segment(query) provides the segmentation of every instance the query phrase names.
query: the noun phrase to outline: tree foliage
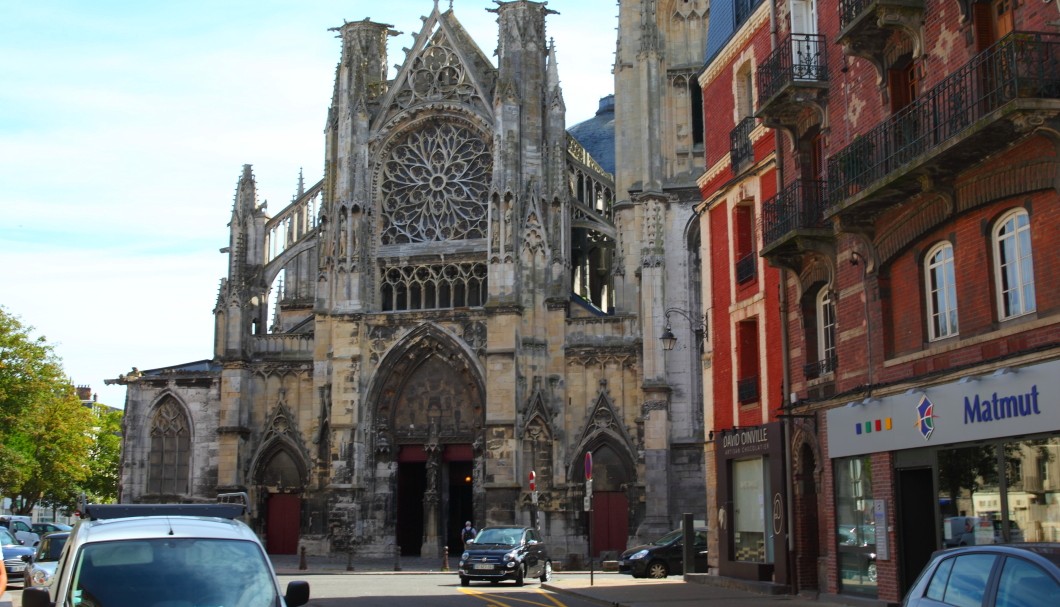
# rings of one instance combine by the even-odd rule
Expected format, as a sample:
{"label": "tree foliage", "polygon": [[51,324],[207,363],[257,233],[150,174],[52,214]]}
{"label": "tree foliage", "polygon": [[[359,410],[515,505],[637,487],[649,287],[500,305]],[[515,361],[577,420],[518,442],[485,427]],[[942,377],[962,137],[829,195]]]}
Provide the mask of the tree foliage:
{"label": "tree foliage", "polygon": [[[93,408],[83,406],[65,372],[53,347],[42,337],[31,337],[32,328],[23,325],[19,319],[0,307],[0,494],[12,498],[12,508],[19,513],[29,513],[39,502],[71,509],[77,502],[77,496],[91,484],[95,470],[108,468],[106,461],[93,461],[93,455],[108,455],[114,448],[110,437],[103,446],[98,446],[102,425]],[[112,467],[118,467],[116,455]],[[107,484],[99,483],[101,490]]]}

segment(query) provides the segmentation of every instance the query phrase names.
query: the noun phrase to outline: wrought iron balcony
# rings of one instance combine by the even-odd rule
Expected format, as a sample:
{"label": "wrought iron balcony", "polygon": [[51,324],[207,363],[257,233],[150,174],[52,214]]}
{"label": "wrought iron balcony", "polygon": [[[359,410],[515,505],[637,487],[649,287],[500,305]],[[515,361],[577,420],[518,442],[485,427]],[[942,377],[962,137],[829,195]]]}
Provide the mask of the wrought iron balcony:
{"label": "wrought iron balcony", "polygon": [[756,252],[752,252],[739,259],[735,264],[735,272],[737,283],[742,284],[751,281],[756,277],[757,269],[757,260],[758,256]]}
{"label": "wrought iron balcony", "polygon": [[763,203],[762,212],[763,247],[762,256],[776,258],[790,255],[803,249],[799,243],[803,238],[826,239],[832,237],[832,230],[824,220],[826,182],[815,180],[800,180],[790,184],[779,193]]}
{"label": "wrought iron balcony", "polygon": [[755,402],[759,400],[759,379],[758,374],[738,380],[737,385],[737,393],[739,404],[745,404]]}
{"label": "wrought iron balcony", "polygon": [[838,360],[834,354],[824,359],[810,363],[804,364],[804,375],[806,379],[817,379],[824,375],[830,374],[836,372]]}
{"label": "wrought iron balcony", "polygon": [[1012,33],[981,53],[912,103],[860,136],[828,159],[829,208],[825,215],[871,215],[895,202],[906,199],[922,191],[921,176],[929,173],[935,181],[945,183],[972,165],[1006,147],[1037,124],[1060,115],[1060,35],[1049,33]]}
{"label": "wrought iron balcony", "polygon": [[753,162],[754,156],[753,146],[750,135],[756,125],[757,119],[752,116],[748,116],[739,122],[734,129],[730,130],[730,158],[732,167],[734,173],[738,173],[749,162]]}
{"label": "wrought iron balcony", "polygon": [[793,126],[799,113],[810,105],[817,104],[828,88],[827,55],[827,41],[822,34],[791,34],[783,39],[756,71],[759,90],[759,108],[757,114],[770,127]]}
{"label": "wrought iron balcony", "polygon": [[[886,42],[895,29],[902,30],[913,38],[913,45],[919,49],[921,42],[920,25],[923,18],[924,0],[839,0],[840,32],[837,40],[847,54],[866,58],[875,64],[879,71],[883,68],[883,53]],[[919,55],[919,51],[913,54]]]}

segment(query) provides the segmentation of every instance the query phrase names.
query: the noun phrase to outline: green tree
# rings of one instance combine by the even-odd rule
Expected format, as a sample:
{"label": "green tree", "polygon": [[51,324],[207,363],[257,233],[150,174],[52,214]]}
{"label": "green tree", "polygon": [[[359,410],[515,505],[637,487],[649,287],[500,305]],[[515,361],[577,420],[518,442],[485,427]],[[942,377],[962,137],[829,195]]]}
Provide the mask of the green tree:
{"label": "green tree", "polygon": [[26,514],[47,495],[69,493],[79,487],[88,474],[88,457],[93,437],[91,412],[81,405],[73,386],[62,369],[61,361],[44,337],[31,337],[32,328],[23,325],[19,319],[0,307],[0,494],[12,498],[13,510]]}
{"label": "green tree", "polygon": [[94,415],[94,437],[89,460],[89,473],[83,484],[83,493],[87,496],[89,503],[114,503],[117,499],[120,470],[121,430],[123,411],[104,406],[96,406],[93,411]]}

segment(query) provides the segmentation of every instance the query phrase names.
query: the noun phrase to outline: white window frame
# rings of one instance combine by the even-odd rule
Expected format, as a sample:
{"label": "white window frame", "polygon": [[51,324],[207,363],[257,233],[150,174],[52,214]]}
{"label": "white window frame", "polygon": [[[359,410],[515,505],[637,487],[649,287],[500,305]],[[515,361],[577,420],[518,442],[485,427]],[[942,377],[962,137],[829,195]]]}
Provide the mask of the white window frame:
{"label": "white window frame", "polygon": [[1001,321],[1032,313],[1036,310],[1031,236],[1029,216],[1025,209],[1020,208],[1012,211],[1001,217],[992,233],[992,240],[998,317]]}
{"label": "white window frame", "polygon": [[817,347],[818,361],[828,361],[835,357],[836,353],[835,334],[836,316],[834,302],[831,297],[830,289],[826,286],[821,288],[816,297],[817,329]]}
{"label": "white window frame", "polygon": [[956,297],[953,246],[948,242],[942,242],[933,247],[926,256],[924,261],[925,291],[929,337],[931,341],[948,338],[958,334],[958,306]]}

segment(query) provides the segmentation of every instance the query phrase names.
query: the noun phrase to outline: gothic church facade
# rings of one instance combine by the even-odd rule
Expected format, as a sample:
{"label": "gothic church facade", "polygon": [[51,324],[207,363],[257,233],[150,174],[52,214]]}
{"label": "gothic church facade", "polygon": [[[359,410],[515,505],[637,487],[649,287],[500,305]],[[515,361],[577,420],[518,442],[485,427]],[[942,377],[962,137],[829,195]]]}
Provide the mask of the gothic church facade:
{"label": "gothic church facade", "polygon": [[[123,375],[116,381],[127,386],[121,497],[122,502],[207,501],[224,492],[246,491],[254,507],[250,522],[274,553],[401,555],[433,556],[459,548],[458,530],[467,519],[478,525],[537,522],[556,557],[587,554],[590,531],[595,555],[673,528],[685,511],[705,519],[700,358],[690,338],[673,354],[663,354],[658,339],[667,307],[689,308],[690,286],[666,265],[686,269],[689,253],[685,231],[693,201],[681,198],[687,187],[665,188],[674,162],[656,167],[650,149],[638,152],[640,176],[615,189],[615,177],[567,132],[555,50],[546,40],[546,3],[516,0],[497,3],[496,67],[449,10],[434,7],[391,80],[386,46],[394,27],[366,19],[335,27],[342,46],[326,128],[324,173],[320,182],[300,185],[289,206],[272,215],[259,201],[250,164],[240,174],[229,227],[228,268],[216,301],[214,350],[211,359]],[[654,2],[621,2],[621,32],[639,32],[656,18]],[[593,518],[584,513],[586,453],[592,453]],[[616,133],[619,140],[642,139],[644,126]],[[638,39],[636,44],[657,50],[658,36]],[[681,157],[655,139],[660,157]],[[668,253],[665,242],[675,234],[683,244]],[[618,110],[634,120],[620,90]],[[529,472],[535,472],[537,495],[528,490]]]}

